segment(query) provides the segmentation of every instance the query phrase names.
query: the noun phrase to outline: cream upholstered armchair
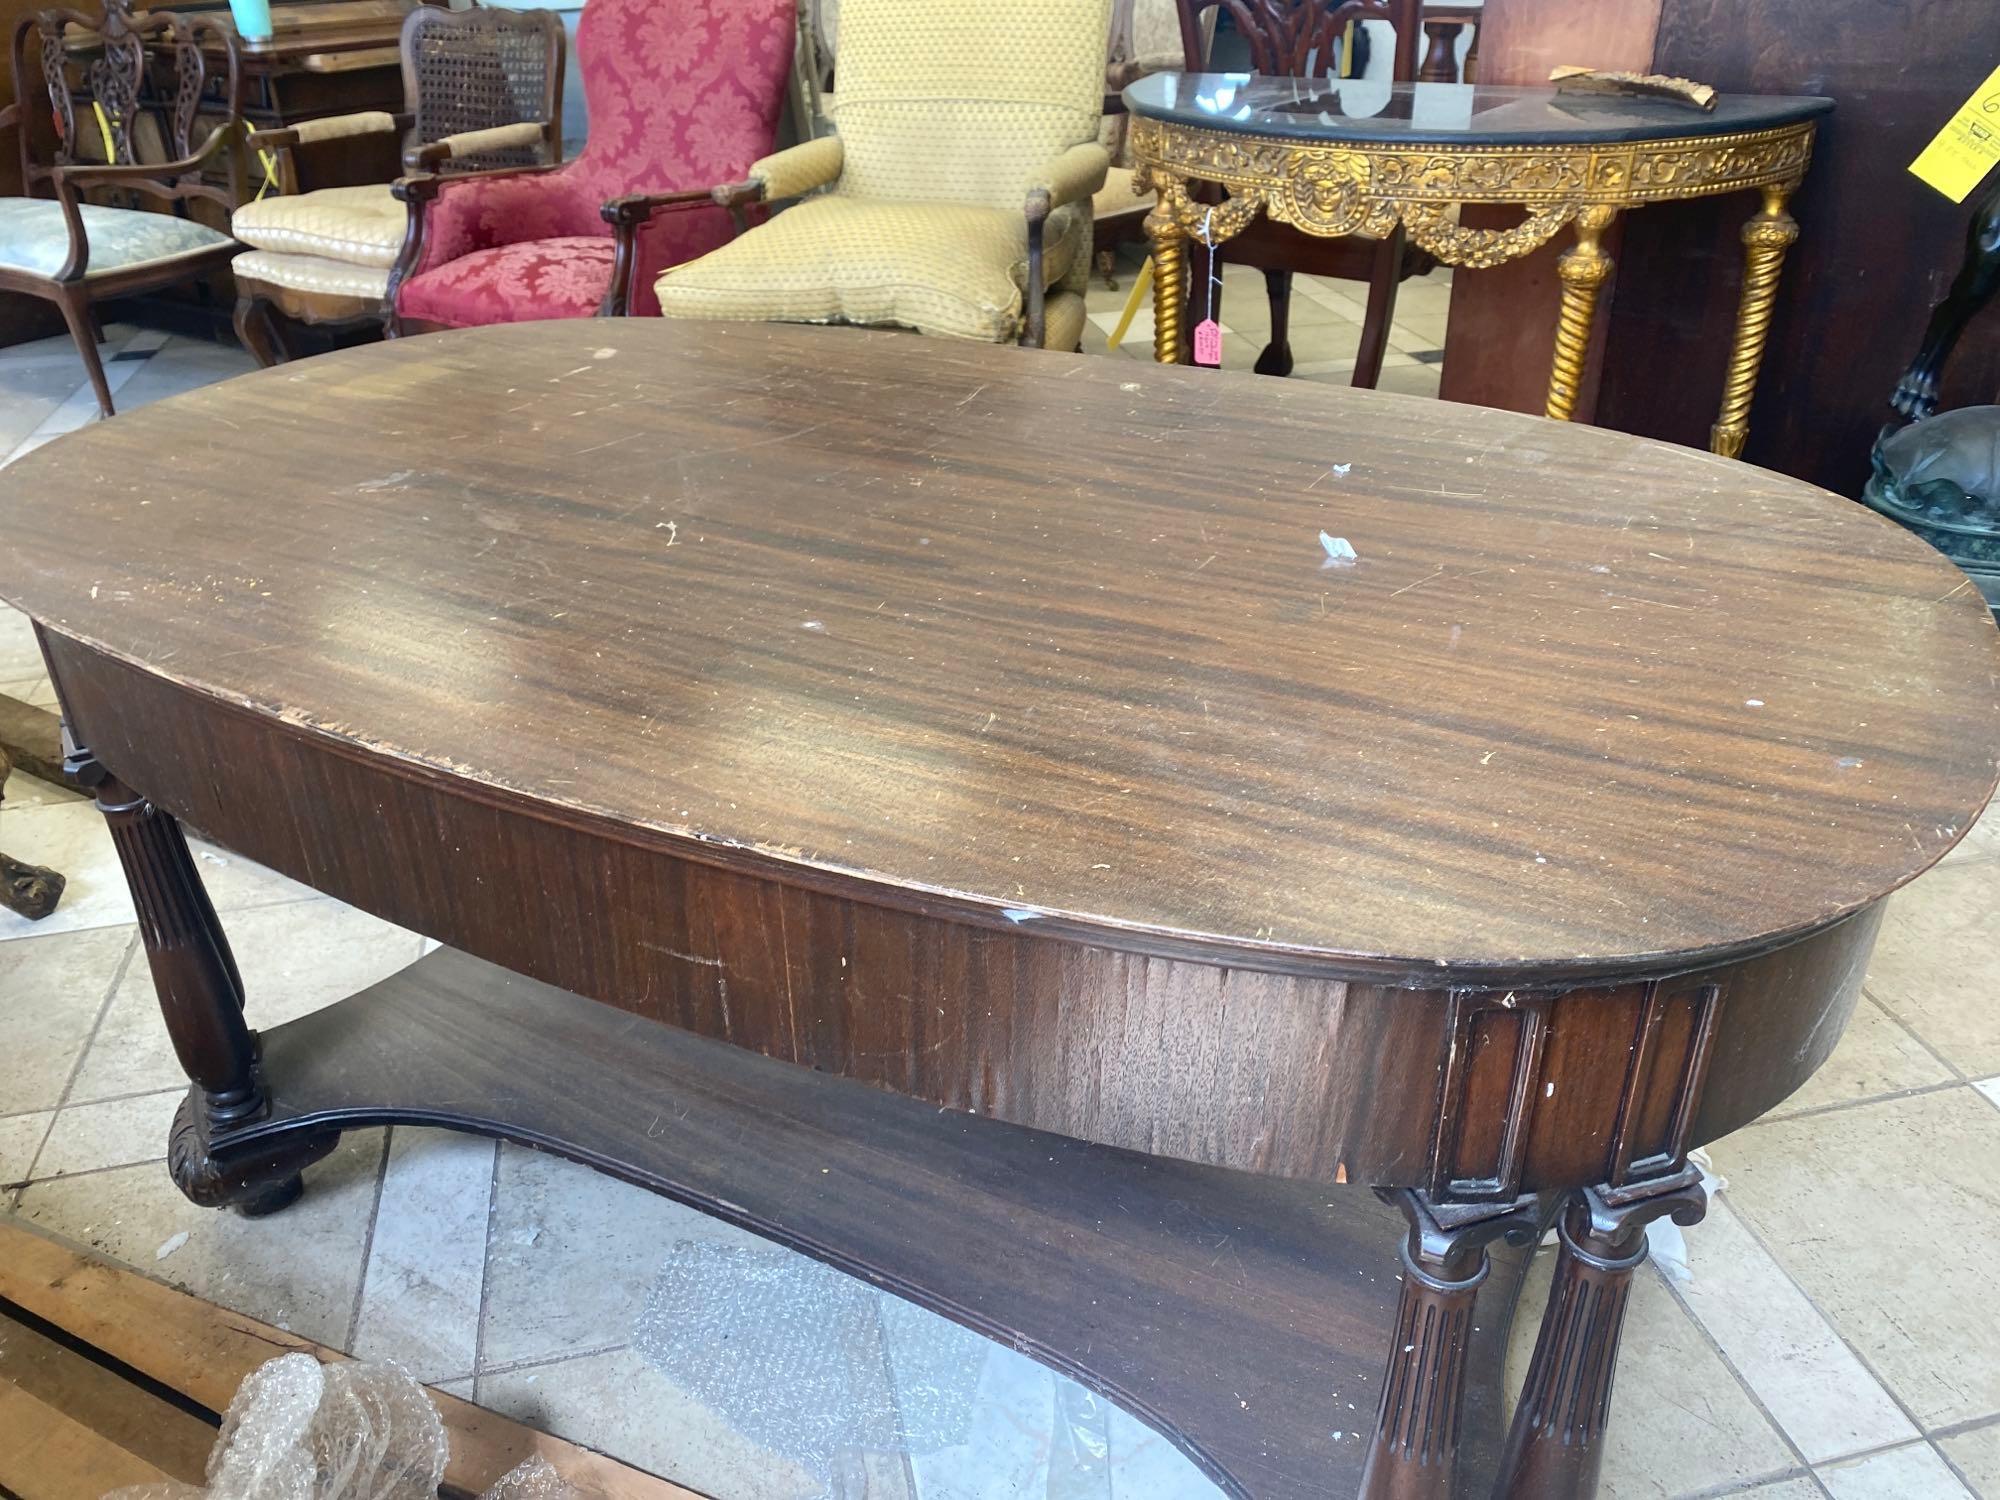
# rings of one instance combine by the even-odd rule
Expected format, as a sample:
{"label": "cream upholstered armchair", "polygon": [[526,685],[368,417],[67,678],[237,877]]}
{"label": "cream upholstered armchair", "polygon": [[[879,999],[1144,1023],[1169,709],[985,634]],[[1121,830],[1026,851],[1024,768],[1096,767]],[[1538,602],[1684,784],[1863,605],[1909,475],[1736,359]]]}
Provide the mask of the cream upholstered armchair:
{"label": "cream upholstered armchair", "polygon": [[1080,343],[1091,246],[1090,198],[1104,182],[1109,157],[1098,140],[1108,0],[842,0],[833,119],[837,132],[758,160],[744,183],[717,189],[717,200],[739,211],[821,190],[698,260],[667,270],[656,283],[662,312],[670,317],[891,325],[943,336],[1071,349]]}

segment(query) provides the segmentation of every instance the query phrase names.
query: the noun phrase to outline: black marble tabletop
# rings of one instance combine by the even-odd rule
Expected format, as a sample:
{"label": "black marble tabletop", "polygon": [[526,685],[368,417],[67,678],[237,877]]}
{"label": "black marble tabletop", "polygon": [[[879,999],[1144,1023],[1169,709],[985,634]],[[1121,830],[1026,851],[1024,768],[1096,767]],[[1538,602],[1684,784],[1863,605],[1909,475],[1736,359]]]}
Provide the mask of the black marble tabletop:
{"label": "black marble tabletop", "polygon": [[1128,110],[1136,116],[1262,136],[1293,137],[1325,143],[1444,145],[1588,144],[1691,137],[1757,131],[1799,122],[1830,112],[1835,102],[1825,97],[1719,94],[1712,111],[1663,99],[1556,93],[1552,88],[1271,77],[1248,74],[1191,74],[1162,72],[1140,79],[1123,92]]}

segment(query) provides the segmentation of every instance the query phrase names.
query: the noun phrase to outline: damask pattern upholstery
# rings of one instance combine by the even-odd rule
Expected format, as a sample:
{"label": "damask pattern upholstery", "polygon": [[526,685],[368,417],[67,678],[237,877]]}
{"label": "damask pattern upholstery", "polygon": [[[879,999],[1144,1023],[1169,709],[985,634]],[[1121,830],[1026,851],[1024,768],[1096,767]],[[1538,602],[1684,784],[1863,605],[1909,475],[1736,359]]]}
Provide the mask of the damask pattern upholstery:
{"label": "damask pattern upholstery", "polygon": [[385,271],[393,266],[407,230],[407,211],[385,183],[321,189],[304,194],[271,196],[239,207],[232,217],[232,229],[237,238],[263,252],[317,257]]}
{"label": "damask pattern upholstery", "polygon": [[[1027,255],[1026,196],[1031,188],[1048,188],[1057,206],[1045,229],[1045,281],[1080,293],[1088,274],[1089,196],[1101,183],[1106,157],[1094,144],[1102,106],[1103,61],[1110,0],[1025,0],[940,4],[933,0],[843,0],[838,41],[838,98],[832,106],[840,143],[839,172],[827,193],[794,206],[704,259],[677,267],[657,282],[661,308],[668,316],[888,323],[983,340],[1012,339],[1023,327]],[[773,188],[821,180],[829,149],[816,141],[751,170]]]}
{"label": "damask pattern upholstery", "polygon": [[[84,204],[81,212],[89,254],[85,278],[171,260],[229,244],[230,236],[193,221],[161,213]],[[0,197],[0,266],[52,278],[62,271],[70,252],[69,232],[60,204],[51,198]]]}
{"label": "damask pattern upholstery", "polygon": [[597,313],[612,282],[615,240],[604,236],[558,236],[519,241],[473,251],[429,272],[412,302],[399,301],[399,307],[415,308],[414,317],[460,327],[545,319],[589,317]]}
{"label": "damask pattern upholstery", "polygon": [[[590,118],[589,140],[579,158],[552,172],[453,179],[428,206],[422,258],[397,291],[398,316],[452,327],[536,317],[588,315],[580,290],[591,276],[600,278],[599,300],[608,286],[614,231],[601,217],[601,205],[617,196],[703,189],[740,176],[772,147],[793,52],[792,0],[687,0],[668,6],[652,0],[591,0],[582,13],[577,44]],[[640,230],[633,313],[657,311],[650,287],[660,270],[725,243],[733,231],[725,209],[707,206],[659,213]],[[532,242],[541,248],[510,255],[489,254],[461,268],[454,262]]]}

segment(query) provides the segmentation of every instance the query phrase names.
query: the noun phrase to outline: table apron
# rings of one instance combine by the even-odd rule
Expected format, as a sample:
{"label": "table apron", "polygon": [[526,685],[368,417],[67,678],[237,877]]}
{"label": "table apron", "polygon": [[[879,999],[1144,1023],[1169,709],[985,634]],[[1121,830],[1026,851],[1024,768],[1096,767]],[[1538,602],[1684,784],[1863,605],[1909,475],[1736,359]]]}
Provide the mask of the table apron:
{"label": "table apron", "polygon": [[[1128,148],[1138,167],[1138,187],[1157,191],[1160,207],[1188,237],[1218,242],[1241,230],[1258,212],[1317,236],[1386,235],[1401,224],[1419,246],[1452,265],[1487,267],[1531,253],[1588,206],[1622,208],[1769,187],[1796,188],[1809,166],[1816,124],[1811,121],[1750,133],[1572,145],[1436,145],[1329,143],[1206,129],[1137,116],[1129,127]],[[1469,204],[1518,206],[1528,211],[1525,223],[1506,230],[1464,228],[1453,222],[1450,209]],[[1204,203],[1188,192],[1191,182],[1216,183],[1230,192],[1223,203]]]}
{"label": "table apron", "polygon": [[1638,1187],[1675,1169],[1687,1148],[1746,1124],[1800,1085],[1830,1052],[1858,995],[1881,903],[1762,954],[1676,975],[1643,972],[1568,988],[1410,986],[1256,971],[1026,931],[1004,931],[715,865],[499,799],[492,791],[214,699],[50,632],[46,645],[73,736],[120,781],[221,844],[349,903],[506,968],[646,1018],[933,1103],[1119,1148],[1293,1178],[1427,1188],[1444,1201],[1478,1203],[1584,1184]]}

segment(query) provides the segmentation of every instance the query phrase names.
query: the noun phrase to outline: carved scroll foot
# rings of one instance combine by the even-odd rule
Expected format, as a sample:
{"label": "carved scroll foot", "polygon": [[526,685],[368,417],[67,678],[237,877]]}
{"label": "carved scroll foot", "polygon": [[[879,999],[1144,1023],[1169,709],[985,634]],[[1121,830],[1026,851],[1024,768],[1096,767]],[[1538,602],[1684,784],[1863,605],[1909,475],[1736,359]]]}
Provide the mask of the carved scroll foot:
{"label": "carved scroll foot", "polygon": [[55,911],[66,886],[65,877],[53,869],[28,864],[0,853],[0,905],[29,920],[41,920]]}
{"label": "carved scroll foot", "polygon": [[1621,1330],[1633,1274],[1647,1259],[1646,1224],[1667,1214],[1684,1226],[1700,1221],[1707,1199],[1698,1171],[1690,1170],[1638,1192],[1605,1188],[1582,1189],[1559,1220],[1560,1250],[1546,1311],[1494,1491],[1495,1500],[1586,1500],[1596,1492]]}
{"label": "carved scroll foot", "polygon": [[1381,1194],[1402,1210],[1410,1229],[1400,1248],[1402,1285],[1396,1323],[1361,1491],[1363,1500],[1450,1500],[1452,1494],[1475,1295],[1491,1269],[1485,1247],[1504,1236],[1525,1244],[1540,1232],[1536,1200],[1526,1196],[1511,1204],[1440,1207],[1423,1191],[1405,1189]]}
{"label": "carved scroll foot", "polygon": [[330,1153],[338,1141],[338,1134],[307,1136],[237,1152],[211,1150],[211,1128],[205,1123],[211,1103],[197,1087],[182,1101],[170,1130],[167,1167],[175,1184],[190,1201],[201,1207],[233,1207],[248,1217],[272,1214],[295,1202],[303,1193],[302,1169]]}

